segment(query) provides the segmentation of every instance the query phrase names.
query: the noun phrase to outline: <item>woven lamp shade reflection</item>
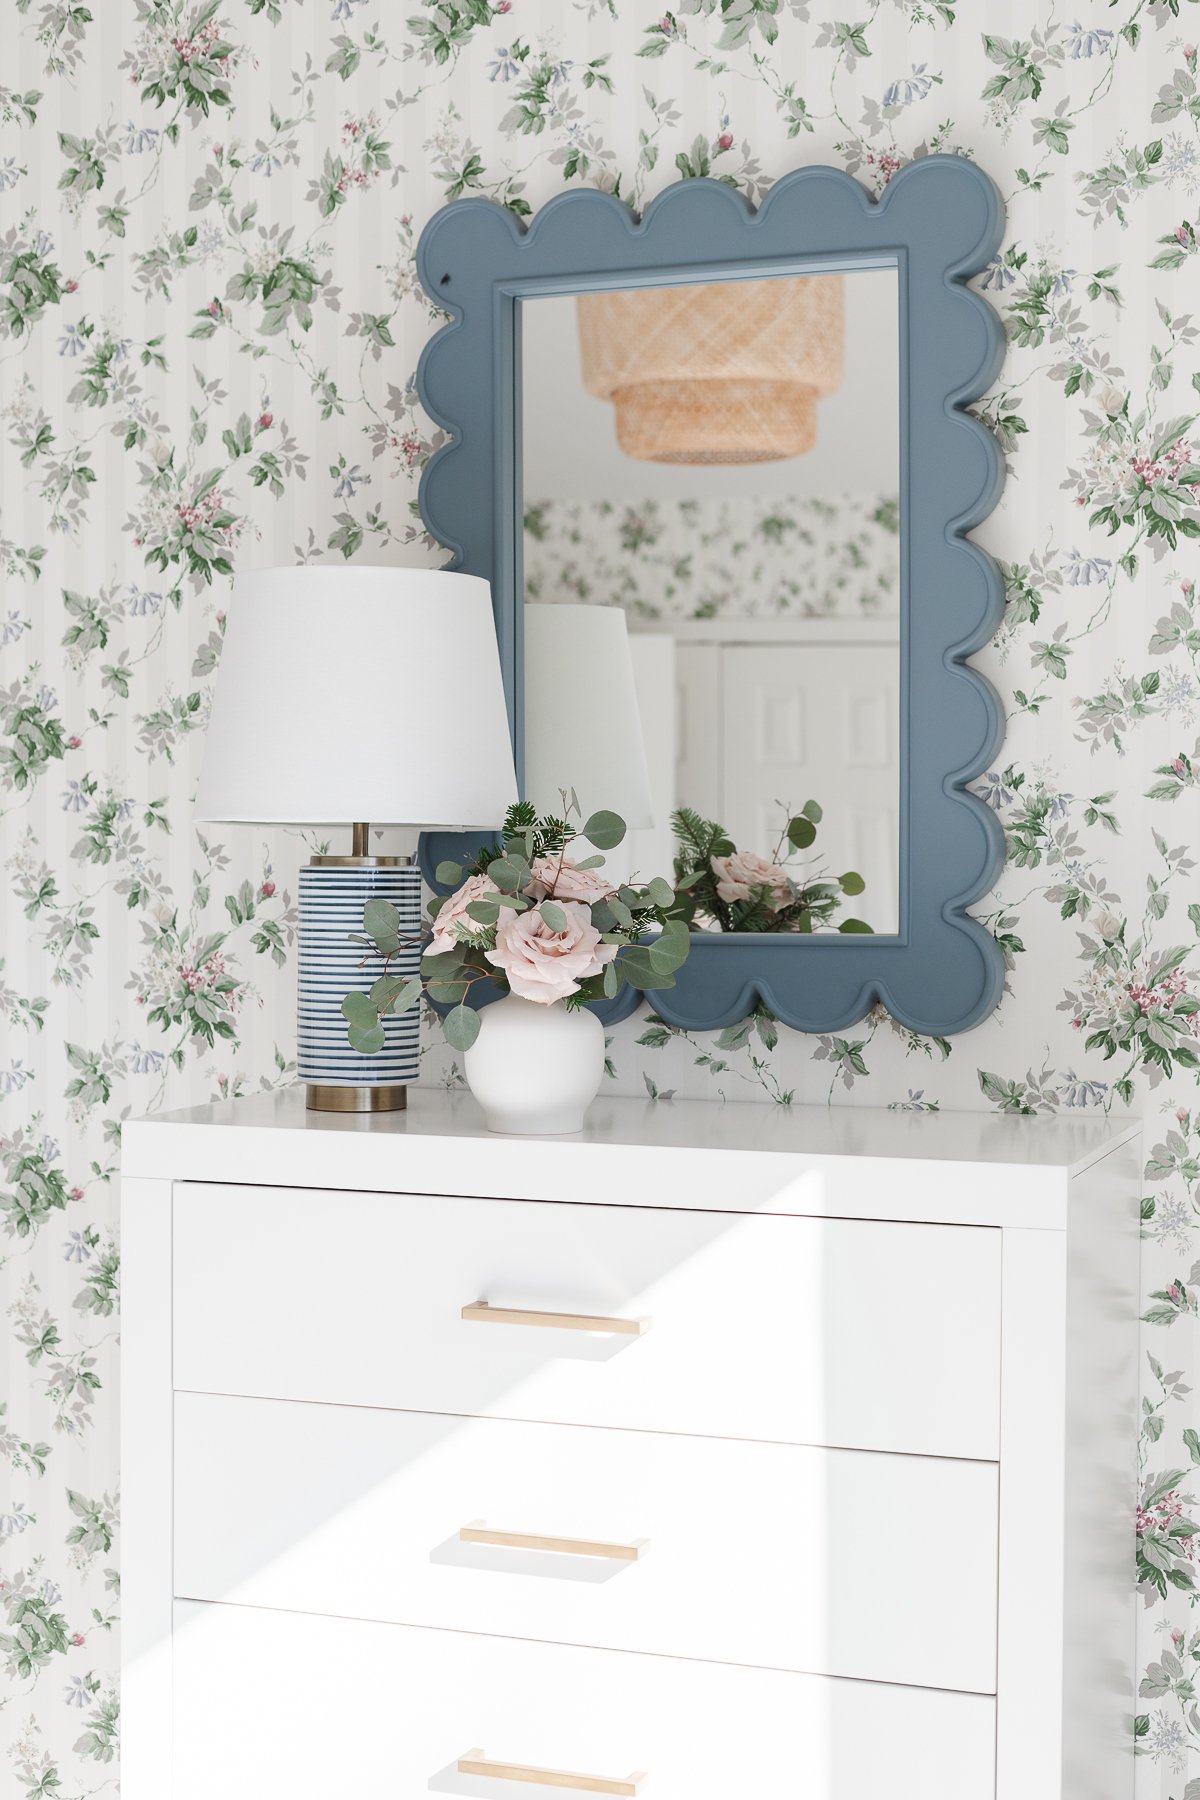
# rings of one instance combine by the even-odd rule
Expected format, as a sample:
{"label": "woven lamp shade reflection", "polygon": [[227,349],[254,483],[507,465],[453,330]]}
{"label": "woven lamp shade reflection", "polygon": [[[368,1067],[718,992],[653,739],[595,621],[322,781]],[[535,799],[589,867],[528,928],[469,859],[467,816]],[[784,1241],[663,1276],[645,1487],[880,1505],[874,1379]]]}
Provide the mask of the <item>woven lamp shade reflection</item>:
{"label": "woven lamp shade reflection", "polygon": [[577,301],[584,384],[591,394],[614,403],[618,445],[631,458],[665,463],[728,464],[776,460],[805,454],[815,444],[817,400],[841,385],[844,356],[843,278],[830,275],[760,279],[580,295]]}

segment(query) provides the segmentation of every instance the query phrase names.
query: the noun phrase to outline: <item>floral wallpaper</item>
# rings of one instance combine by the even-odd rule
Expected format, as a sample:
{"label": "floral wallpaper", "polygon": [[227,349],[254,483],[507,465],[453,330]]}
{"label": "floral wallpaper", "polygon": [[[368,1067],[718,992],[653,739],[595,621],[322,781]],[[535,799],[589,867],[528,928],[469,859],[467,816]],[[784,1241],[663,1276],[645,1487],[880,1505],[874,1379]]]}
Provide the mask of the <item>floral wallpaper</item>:
{"label": "floral wallpaper", "polygon": [[[713,1037],[672,1032],[643,1014],[612,1034],[613,1082],[629,1094],[1027,1112],[1136,1107],[1147,1117],[1144,1385],[1137,1573],[1144,1601],[1136,1727],[1141,1793],[1178,1800],[1200,1792],[1197,1595],[1200,1440],[1193,1407],[1200,1286],[1200,908],[1193,857],[1200,777],[1197,237],[1200,173],[1197,0],[975,0],[675,0],[674,10],[607,0],[8,0],[0,123],[0,862],[4,905],[0,1133],[5,1388],[0,1433],[0,1656],[6,1664],[0,1754],[4,1793],[70,1800],[114,1790],[117,1770],[119,1138],[123,1116],[290,1080],[296,835],[196,831],[189,810],[233,569],[257,561],[436,558],[415,511],[416,478],[436,438],[414,399],[413,366],[435,318],[413,281],[413,240],[435,206],[470,193],[527,215],[569,183],[602,183],[638,207],[667,182],[711,175],[756,200],[791,166],[829,160],[878,193],[907,160],[935,149],[979,158],[1008,197],[1009,238],[982,281],[1012,341],[1001,383],[979,408],[1012,463],[1006,497],[981,534],[1005,570],[1008,617],[983,663],[1007,700],[1004,756],[981,785],[1008,833],[1008,868],[980,909],[1010,960],[1010,993],[989,1023],[953,1043],[914,1037],[875,1015],[840,1037],[793,1037],[763,1015]],[[429,1079],[455,1079],[451,1058],[432,1049]]]}
{"label": "floral wallpaper", "polygon": [[716,617],[881,617],[898,611],[899,577],[898,497],[849,494],[819,498],[598,501],[551,499],[530,502],[526,507],[524,546],[525,587],[528,598],[621,605],[629,616],[649,620],[698,620]]}

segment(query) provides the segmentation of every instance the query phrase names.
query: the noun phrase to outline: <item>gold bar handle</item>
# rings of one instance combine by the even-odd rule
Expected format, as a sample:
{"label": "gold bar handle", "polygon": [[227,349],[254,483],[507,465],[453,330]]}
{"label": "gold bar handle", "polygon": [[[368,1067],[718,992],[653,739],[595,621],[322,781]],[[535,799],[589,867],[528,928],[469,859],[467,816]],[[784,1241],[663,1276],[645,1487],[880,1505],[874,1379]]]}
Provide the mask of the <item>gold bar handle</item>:
{"label": "gold bar handle", "polygon": [[466,1322],[538,1327],[633,1336],[639,1336],[649,1329],[651,1321],[648,1317],[626,1318],[536,1310],[526,1310],[492,1306],[485,1300],[462,1306],[461,1317]]}
{"label": "gold bar handle", "polygon": [[457,1768],[460,1773],[522,1783],[614,1796],[638,1796],[648,1778],[644,1772],[637,1772],[623,1779],[592,1776],[566,1771],[488,1760],[482,1749],[474,1748],[458,1759]]}
{"label": "gold bar handle", "polygon": [[458,1535],[460,1542],[599,1558],[624,1562],[636,1562],[649,1548],[648,1540],[642,1539],[627,1543],[522,1533],[491,1529],[481,1520],[474,1520],[460,1529]]}

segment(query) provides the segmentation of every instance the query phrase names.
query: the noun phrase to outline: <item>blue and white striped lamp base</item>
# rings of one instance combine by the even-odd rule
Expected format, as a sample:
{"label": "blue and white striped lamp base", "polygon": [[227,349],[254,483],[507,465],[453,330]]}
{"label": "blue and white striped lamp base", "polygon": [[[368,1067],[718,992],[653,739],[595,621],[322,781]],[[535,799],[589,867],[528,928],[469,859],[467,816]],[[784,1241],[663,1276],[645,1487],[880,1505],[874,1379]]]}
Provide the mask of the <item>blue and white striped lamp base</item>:
{"label": "blue and white striped lamp base", "polygon": [[307,1084],[307,1107],[316,1110],[367,1112],[396,1110],[406,1106],[406,1087],[419,1076],[420,1005],[401,1015],[384,1018],[385,1047],[374,1056],[361,1055],[350,1048],[341,1003],[347,992],[368,992],[382,972],[382,959],[350,940],[363,932],[364,907],[371,898],[391,901],[400,915],[402,936],[413,940],[389,964],[389,972],[402,976],[420,972],[421,878],[418,867],[395,858],[318,857],[300,870],[298,920],[298,1079]]}

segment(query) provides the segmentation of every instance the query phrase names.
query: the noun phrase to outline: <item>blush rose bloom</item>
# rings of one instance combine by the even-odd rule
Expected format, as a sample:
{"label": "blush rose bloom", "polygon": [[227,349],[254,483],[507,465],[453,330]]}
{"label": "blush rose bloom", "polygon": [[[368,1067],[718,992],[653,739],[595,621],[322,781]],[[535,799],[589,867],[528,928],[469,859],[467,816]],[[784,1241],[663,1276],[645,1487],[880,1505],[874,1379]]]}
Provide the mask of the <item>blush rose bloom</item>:
{"label": "blush rose bloom", "polygon": [[552,894],[556,900],[578,902],[589,905],[613,895],[618,890],[598,869],[579,869],[571,859],[551,854],[536,857],[530,865],[530,876],[524,891],[537,901]]}
{"label": "blush rose bloom", "polygon": [[428,954],[442,953],[450,950],[463,941],[455,927],[460,926],[473,935],[487,928],[470,916],[467,909],[472,902],[486,898],[500,891],[487,875],[472,875],[452,894],[447,898],[435,918],[433,935],[428,946]]}
{"label": "blush rose bloom", "polygon": [[793,897],[786,870],[781,866],[751,852],[735,852],[728,856],[711,858],[711,867],[717,878],[717,890],[721,899],[728,903],[749,900],[753,889],[766,887],[769,891],[768,902],[771,910],[777,911],[788,905]]}
{"label": "blush rose bloom", "polygon": [[498,925],[495,949],[485,951],[486,959],[503,972],[513,993],[531,1001],[547,1005],[577,993],[581,980],[598,974],[617,954],[618,945],[602,943],[599,931],[591,924],[589,911],[582,904],[567,902],[562,907],[568,921],[564,930],[552,931],[536,908],[520,913],[507,912]]}

